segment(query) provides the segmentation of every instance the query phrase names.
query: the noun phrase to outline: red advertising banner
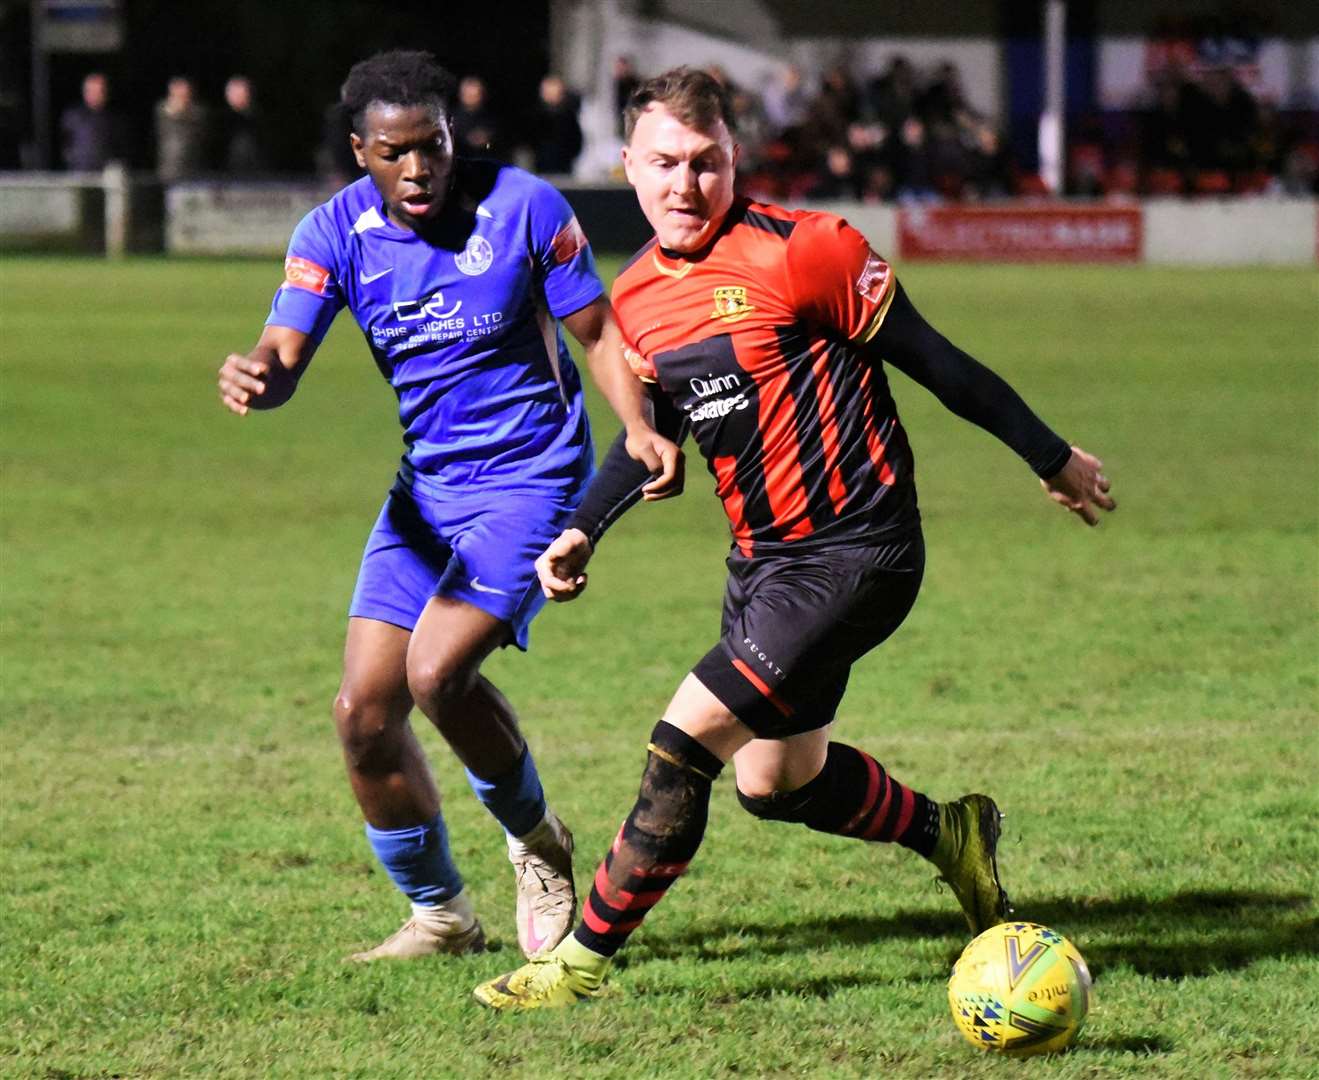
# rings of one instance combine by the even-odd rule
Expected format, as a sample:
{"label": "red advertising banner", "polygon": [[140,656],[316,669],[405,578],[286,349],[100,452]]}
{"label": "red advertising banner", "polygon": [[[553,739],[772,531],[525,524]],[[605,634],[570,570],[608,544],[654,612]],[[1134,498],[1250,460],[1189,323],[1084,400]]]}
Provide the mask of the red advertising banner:
{"label": "red advertising banner", "polygon": [[1139,261],[1142,255],[1143,221],[1140,207],[1074,206],[1062,205],[970,207],[955,206],[899,208],[898,216],[898,246],[900,258],[1022,262],[1026,261],[1121,262]]}

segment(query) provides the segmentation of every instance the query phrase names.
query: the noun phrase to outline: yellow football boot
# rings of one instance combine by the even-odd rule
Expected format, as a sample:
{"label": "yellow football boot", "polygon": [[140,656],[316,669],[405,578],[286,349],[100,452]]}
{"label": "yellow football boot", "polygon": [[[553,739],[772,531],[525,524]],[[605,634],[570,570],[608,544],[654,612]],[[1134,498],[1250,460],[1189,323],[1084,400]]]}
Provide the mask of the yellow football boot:
{"label": "yellow football boot", "polygon": [[515,1011],[543,1008],[556,1008],[574,1004],[600,995],[610,960],[586,949],[570,936],[551,953],[528,963],[514,971],[479,985],[473,992],[478,1003],[493,1009]]}
{"label": "yellow football boot", "polygon": [[941,872],[941,879],[952,889],[962,908],[973,936],[1005,921],[1012,910],[1011,903],[999,880],[996,853],[1003,815],[990,797],[982,794],[970,794],[939,806],[940,834],[930,859]]}

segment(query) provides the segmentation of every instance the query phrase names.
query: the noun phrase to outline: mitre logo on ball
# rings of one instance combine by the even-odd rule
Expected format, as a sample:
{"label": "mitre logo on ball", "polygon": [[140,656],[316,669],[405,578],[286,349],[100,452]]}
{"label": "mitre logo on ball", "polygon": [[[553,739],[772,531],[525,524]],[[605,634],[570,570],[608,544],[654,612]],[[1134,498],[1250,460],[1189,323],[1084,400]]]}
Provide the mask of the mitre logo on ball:
{"label": "mitre logo on ball", "polygon": [[950,1007],[959,1031],[975,1047],[1019,1057],[1062,1050],[1073,1042],[1082,1027],[1089,1008],[1092,981],[1086,963],[1074,945],[1052,929],[1034,923],[1014,922],[999,924],[975,938],[958,959],[947,987]]}

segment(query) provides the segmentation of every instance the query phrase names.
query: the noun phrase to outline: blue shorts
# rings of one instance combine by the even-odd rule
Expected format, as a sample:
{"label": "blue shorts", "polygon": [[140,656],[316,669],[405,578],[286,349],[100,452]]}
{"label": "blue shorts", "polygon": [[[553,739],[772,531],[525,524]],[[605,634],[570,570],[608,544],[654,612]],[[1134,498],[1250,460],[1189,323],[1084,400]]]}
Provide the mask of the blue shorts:
{"label": "blue shorts", "polygon": [[484,494],[481,498],[437,501],[396,486],[389,494],[367,542],[348,615],[384,621],[411,631],[431,597],[439,596],[463,600],[510,624],[514,644],[526,650],[529,623],[545,602],[534,566],[534,561],[561,532],[580,498],[577,491],[569,499],[557,494],[507,493]]}

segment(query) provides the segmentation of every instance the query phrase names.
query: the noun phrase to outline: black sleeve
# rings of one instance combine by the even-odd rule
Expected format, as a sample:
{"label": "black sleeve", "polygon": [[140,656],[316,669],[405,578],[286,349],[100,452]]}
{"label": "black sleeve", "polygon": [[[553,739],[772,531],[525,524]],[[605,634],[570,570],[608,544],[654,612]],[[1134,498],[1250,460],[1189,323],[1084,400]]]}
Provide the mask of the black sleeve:
{"label": "black sleeve", "polygon": [[[626,449],[626,431],[620,431],[601,463],[587,490],[582,502],[565,527],[579,529],[587,535],[593,548],[607,529],[641,498],[642,488],[650,479],[652,475],[643,463],[631,458]],[[657,387],[648,386],[654,428],[662,435],[679,444],[684,440],[687,429],[686,418],[672,404],[665,393]]]}
{"label": "black sleeve", "polygon": [[988,431],[1021,456],[1038,476],[1046,478],[1056,475],[1071,456],[1070,445],[1038,418],[1005,380],[942,337],[916,310],[900,284],[895,282],[896,294],[879,331],[866,348],[876,357],[885,360],[933,393],[948,410]]}

